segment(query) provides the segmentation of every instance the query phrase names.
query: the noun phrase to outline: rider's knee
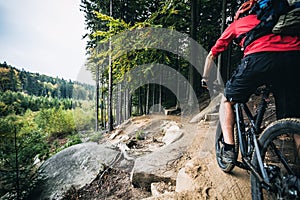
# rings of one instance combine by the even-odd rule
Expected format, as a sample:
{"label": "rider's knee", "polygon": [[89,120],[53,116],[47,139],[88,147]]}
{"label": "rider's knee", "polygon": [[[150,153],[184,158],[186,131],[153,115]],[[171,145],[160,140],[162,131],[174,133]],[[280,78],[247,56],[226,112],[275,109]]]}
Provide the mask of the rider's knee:
{"label": "rider's knee", "polygon": [[222,100],[221,98],[222,103],[227,103],[225,104],[230,103],[232,105],[236,104],[234,103],[236,102],[230,101],[223,95],[222,96]]}

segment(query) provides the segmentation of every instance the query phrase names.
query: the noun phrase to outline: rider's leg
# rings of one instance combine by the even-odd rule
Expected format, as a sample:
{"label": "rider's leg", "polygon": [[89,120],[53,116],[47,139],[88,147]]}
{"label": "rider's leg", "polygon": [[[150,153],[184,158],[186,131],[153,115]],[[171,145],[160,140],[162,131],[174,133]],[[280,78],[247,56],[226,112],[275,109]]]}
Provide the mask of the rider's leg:
{"label": "rider's leg", "polygon": [[231,102],[227,101],[227,100],[223,95],[220,106],[219,113],[220,122],[223,134],[224,140],[225,143],[227,144],[234,145],[234,139],[233,135],[234,125],[234,114]]}
{"label": "rider's leg", "polygon": [[223,162],[230,163],[234,163],[236,159],[236,155],[234,147],[235,147],[233,134],[234,128],[234,114],[231,102],[227,101],[225,97],[222,97],[222,98],[219,111],[219,115],[224,141],[224,146],[221,152],[221,154]]}
{"label": "rider's leg", "polygon": [[296,148],[298,153],[298,157],[300,158],[300,135],[299,134],[295,134],[294,136]]}

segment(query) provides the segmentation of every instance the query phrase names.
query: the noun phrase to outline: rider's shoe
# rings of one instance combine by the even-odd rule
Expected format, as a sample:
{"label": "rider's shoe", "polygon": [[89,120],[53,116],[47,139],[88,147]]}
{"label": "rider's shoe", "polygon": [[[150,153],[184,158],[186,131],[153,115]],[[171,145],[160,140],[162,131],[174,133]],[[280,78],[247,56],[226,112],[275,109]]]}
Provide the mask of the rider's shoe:
{"label": "rider's shoe", "polygon": [[224,151],[226,150],[223,147],[221,150],[221,158],[224,163],[230,163],[232,164],[236,162],[236,159],[237,157],[234,149]]}

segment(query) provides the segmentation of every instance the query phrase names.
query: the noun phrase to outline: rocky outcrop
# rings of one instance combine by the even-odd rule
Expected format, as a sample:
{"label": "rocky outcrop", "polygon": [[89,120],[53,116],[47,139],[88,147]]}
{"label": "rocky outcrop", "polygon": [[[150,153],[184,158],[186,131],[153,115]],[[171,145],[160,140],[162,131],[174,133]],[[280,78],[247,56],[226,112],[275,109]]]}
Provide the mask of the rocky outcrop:
{"label": "rocky outcrop", "polygon": [[78,189],[86,185],[91,183],[97,176],[100,172],[104,170],[105,166],[109,165],[114,162],[119,154],[119,152],[98,144],[89,142],[91,143],[86,143],[75,145],[60,152],[49,159],[42,165],[40,169],[41,173],[44,177],[43,183],[34,193],[30,199],[36,200],[41,199],[61,199],[64,193],[72,187]]}
{"label": "rocky outcrop", "polygon": [[131,180],[134,185],[138,187],[145,188],[149,190],[151,186],[151,183],[156,182],[162,182],[160,181],[176,183],[175,182],[176,174],[171,167],[173,162],[180,158],[183,152],[183,148],[176,148],[176,145],[171,145],[160,149],[154,152],[138,158],[136,160],[132,171]]}
{"label": "rocky outcrop", "polygon": [[[222,97],[222,95],[220,92],[220,94],[216,96],[216,97],[212,99],[209,105],[203,109],[200,113],[193,117],[190,121],[190,123],[197,123],[201,120],[206,118],[207,120],[217,120],[218,118],[218,114],[213,114],[219,111],[218,110]],[[208,118],[214,118],[212,119],[207,119]],[[212,117],[211,115],[212,113]],[[210,116],[207,116],[208,115]]]}
{"label": "rocky outcrop", "polygon": [[[176,192],[180,192],[198,190],[197,184],[192,180],[195,178],[191,172],[197,171],[196,167],[190,167],[187,165],[180,169],[188,159],[187,154],[188,149],[194,145],[196,136],[199,137],[199,133],[194,124],[182,123],[179,117],[166,116],[152,118],[144,116],[139,118],[134,118],[129,120],[119,127],[112,134],[104,134],[101,140],[102,144],[94,143],[85,143],[73,146],[62,151],[47,160],[42,166],[40,171],[44,174],[46,178],[42,186],[33,194],[31,199],[61,199],[64,193],[71,188],[79,189],[89,184],[103,173],[102,171],[108,166],[131,175],[129,185],[131,184],[139,188],[151,190],[155,196],[166,195],[172,195],[176,187]],[[213,145],[211,141],[206,139],[206,127],[201,132],[200,137],[203,137],[204,143],[195,145],[202,145],[201,152],[206,153],[210,152]],[[184,162],[179,164],[180,161]]]}
{"label": "rocky outcrop", "polygon": [[186,153],[187,147],[193,143],[194,139],[194,133],[185,133],[180,129],[178,125],[173,124],[167,128],[166,127],[165,135],[163,140],[167,141],[164,146],[149,154],[140,157],[135,160],[134,167],[132,171],[131,178],[133,184],[140,187],[150,189],[151,183],[158,182],[172,183],[174,186],[176,181],[177,171],[178,169],[174,168],[176,162]]}

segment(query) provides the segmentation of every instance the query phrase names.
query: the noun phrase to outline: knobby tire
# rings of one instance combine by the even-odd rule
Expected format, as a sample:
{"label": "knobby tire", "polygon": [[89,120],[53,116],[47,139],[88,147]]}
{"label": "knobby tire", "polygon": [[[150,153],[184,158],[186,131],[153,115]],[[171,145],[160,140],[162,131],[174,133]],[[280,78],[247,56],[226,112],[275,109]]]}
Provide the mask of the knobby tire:
{"label": "knobby tire", "polygon": [[[269,125],[262,133],[259,138],[260,150],[261,155],[265,168],[270,179],[271,191],[266,188],[264,184],[260,183],[256,177],[251,172],[251,185],[252,199],[258,200],[275,199],[300,199],[299,194],[295,196],[288,194],[295,190],[299,192],[300,176],[299,148],[295,148],[294,134],[300,136],[300,119],[290,118],[276,121]],[[258,160],[254,152],[252,163],[259,170],[258,164]],[[293,184],[299,187],[288,186]],[[296,182],[291,184],[290,181],[298,181]],[[280,159],[280,155],[284,158],[285,159]],[[289,187],[293,187],[291,191]]]}

